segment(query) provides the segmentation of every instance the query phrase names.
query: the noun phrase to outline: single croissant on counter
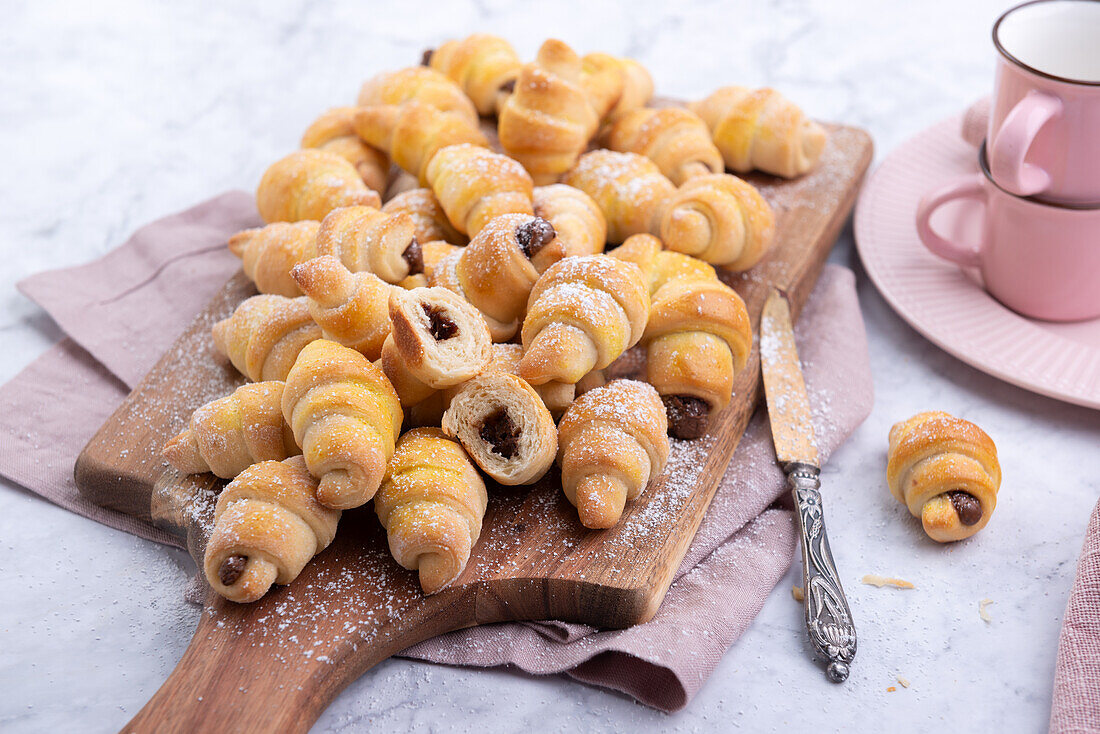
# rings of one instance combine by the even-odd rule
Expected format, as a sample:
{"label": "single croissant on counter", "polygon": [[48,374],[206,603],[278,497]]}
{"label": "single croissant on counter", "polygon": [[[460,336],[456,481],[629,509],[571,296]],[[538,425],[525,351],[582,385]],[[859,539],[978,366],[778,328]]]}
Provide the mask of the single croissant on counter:
{"label": "single croissant on counter", "polygon": [[602,212],[594,200],[581,190],[562,184],[535,187],[533,195],[533,207],[536,216],[548,221],[557,234],[554,240],[530,258],[540,274],[555,262],[569,256],[603,253],[607,237],[607,224]]}
{"label": "single croissant on counter", "polygon": [[374,508],[387,534],[390,551],[396,561],[406,569],[418,571],[421,586],[425,594],[432,594],[446,587],[460,575],[480,534],[487,503],[487,492],[483,481],[461,445],[448,437],[438,428],[418,428],[405,433],[399,440],[386,476],[374,500]]}
{"label": "single croissant on counter", "polygon": [[442,111],[459,115],[472,125],[478,125],[478,114],[473,104],[458,85],[446,76],[428,67],[416,66],[395,71],[378,73],[363,84],[357,102],[359,107],[369,107],[381,105],[400,105],[413,100],[423,103]]}
{"label": "single croissant on counter", "polygon": [[254,602],[264,596],[273,584],[289,584],[298,576],[309,561],[328,546],[335,536],[341,512],[322,506],[316,499],[317,482],[306,468],[302,457],[298,456],[282,461],[264,461],[247,468],[222,490],[216,506],[213,532],[206,547],[203,566],[207,581],[216,592],[226,599],[240,603]]}
{"label": "single croissant on counter", "polygon": [[522,378],[503,372],[484,372],[465,383],[454,396],[442,418],[442,431],[460,442],[474,461],[487,475],[503,485],[531,484],[542,477],[552,464],[557,450],[557,432],[551,414],[534,389]]}
{"label": "single croissant on counter", "polygon": [[923,529],[930,538],[942,543],[965,539],[975,534],[987,524],[995,508],[1001,479],[1001,470],[994,442],[982,429],[970,422],[942,412],[921,412],[896,424],[890,429],[887,478],[892,495],[906,507],[913,516],[921,518]]}
{"label": "single croissant on counter", "polygon": [[383,213],[392,214],[403,212],[412,217],[416,239],[423,244],[434,241],[444,241],[454,245],[465,245],[469,241],[466,236],[458,232],[450,222],[430,188],[415,188],[398,194],[381,206]]}
{"label": "single croissant on counter", "polygon": [[540,47],[535,63],[525,65],[520,72],[513,93],[502,106],[499,115],[499,135],[501,146],[507,154],[524,165],[537,185],[552,183],[573,166],[597,130],[599,119],[580,83],[581,60],[567,44],[552,38]]}
{"label": "single croissant on counter", "polygon": [[270,380],[284,380],[303,348],[311,342],[321,338],[321,328],[312,320],[306,297],[290,298],[274,295],[261,294],[247,299],[241,303],[230,317],[215,324],[212,330],[214,345],[217,351],[227,357],[240,372],[254,382]]}
{"label": "single croissant on counter", "polygon": [[815,167],[825,147],[828,135],[820,125],[806,117],[798,107],[774,90],[766,88],[751,90],[743,87],[729,86],[717,90],[705,99],[690,105],[691,109],[707,123],[716,145],[722,153],[726,166],[736,172],[745,173],[755,169],[787,178],[803,175]]}
{"label": "single croissant on counter", "polygon": [[473,102],[480,114],[486,116],[496,113],[511,92],[522,64],[513,47],[505,39],[487,34],[474,34],[463,39],[447,41],[436,49],[430,49],[425,52],[423,63],[444,74],[459,85]]}
{"label": "single croissant on counter", "polygon": [[337,107],[328,110],[310,125],[303,135],[300,147],[318,149],[339,155],[353,165],[366,185],[376,192],[385,192],[390,168],[386,155],[379,150],[364,143],[357,134],[353,121],[357,107]]}
{"label": "single croissant on counter", "polygon": [[508,157],[477,146],[465,144],[445,147],[437,152],[428,164],[427,181],[452,225],[461,233],[473,237],[493,219],[504,214],[532,214],[533,181],[520,163]]}
{"label": "single croissant on counter", "polygon": [[413,100],[401,105],[385,105],[359,108],[354,117],[355,130],[364,141],[389,155],[400,168],[418,177],[421,186],[427,183],[426,171],[429,161],[440,149],[450,145],[467,144],[488,148],[488,141],[477,125],[461,115],[441,111],[429,105]]}
{"label": "single croissant on counter", "polygon": [[256,196],[259,213],[265,222],[314,220],[319,221],[336,208],[351,206],[381,207],[381,200],[377,193],[366,186],[355,167],[344,158],[334,153],[322,150],[308,149],[293,152],[270,166],[262,176]]}
{"label": "single croissant on counter", "polygon": [[678,186],[697,176],[725,171],[722,155],[714,144],[706,123],[695,114],[683,108],[666,108],[660,109],[642,108],[617,116],[607,135],[608,147],[615,151],[636,153],[645,156],[655,162],[662,173]]}
{"label": "single croissant on counter", "polygon": [[388,312],[388,302],[393,287],[372,274],[365,272],[352,273],[335,256],[321,256],[298,265],[292,270],[292,278],[308,299],[308,307],[311,317],[322,328],[322,337],[354,349],[373,361],[380,357],[383,343],[392,330]]}
{"label": "single croissant on counter", "polygon": [[356,351],[324,339],[311,343],[302,351],[287,377],[282,402],[282,412],[303,452],[309,471],[318,478],[317,499],[322,504],[333,509],[348,509],[362,505],[375,495],[393,451],[404,418],[396,392],[381,370]]}
{"label": "single croissant on counter", "polygon": [[654,162],[643,156],[633,153],[623,153],[605,150],[595,150],[581,156],[575,167],[565,175],[563,182],[585,192],[598,204],[606,220],[608,242],[619,243],[631,235],[641,233],[657,233],[666,202],[675,192],[675,186],[661,172]]}
{"label": "single croissant on counter", "polygon": [[693,178],[678,189],[667,201],[661,221],[660,235],[667,248],[737,271],[747,270],[760,261],[774,240],[775,218],[771,207],[753,186],[732,175],[720,173]]}
{"label": "single croissant on counter", "polygon": [[268,381],[243,385],[231,394],[204,404],[194,412],[186,429],[165,444],[161,454],[174,468],[185,473],[211,472],[222,478],[232,478],[253,464],[267,460],[281,460],[301,453],[281,412],[283,382]]}
{"label": "single croissant on counter", "polygon": [[395,289],[390,294],[388,308],[393,327],[393,341],[408,371],[420,381],[437,390],[457,385],[475,376],[491,361],[491,338],[484,320],[475,307],[449,289],[434,287],[409,290]]}
{"label": "single croissant on counter", "polygon": [[526,310],[529,293],[540,275],[531,260],[557,236],[553,228],[546,220],[528,215],[511,214],[494,218],[464,249],[443,259],[433,273],[432,284],[454,291],[475,306],[484,316],[494,341],[506,341],[514,335]]}
{"label": "single croissant on counter", "polygon": [[636,498],[664,468],[669,452],[665,410],[655,390],[645,383],[621,379],[583,393],[567,410],[559,425],[559,461],[562,472],[562,484],[565,495],[577,509],[582,525],[594,529],[611,528],[620,519],[627,500]]}
{"label": "single croissant on counter", "polygon": [[371,272],[388,283],[397,283],[409,276],[423,272],[422,249],[414,234],[414,225],[411,217],[403,213],[387,214],[371,207],[346,207],[336,210],[324,218],[318,231],[316,245],[318,254],[336,256],[351,272]]}
{"label": "single croissant on counter", "polygon": [[594,369],[603,369],[641,339],[649,311],[648,288],[641,269],[631,263],[604,255],[594,255],[568,258],[555,264],[542,275],[533,288],[522,330],[524,353],[517,370],[518,375],[535,385],[553,381],[574,384]]}
{"label": "single croissant on counter", "polygon": [[651,75],[640,63],[632,59],[614,56],[603,53],[590,53],[582,57],[581,83],[601,121],[612,119],[617,116],[645,106],[653,95],[654,85]]}
{"label": "single croissant on counter", "polygon": [[243,269],[247,277],[255,283],[257,290],[263,293],[292,297],[301,296],[302,292],[290,274],[294,266],[316,256],[316,237],[320,223],[306,220],[292,223],[276,222],[263,227],[244,230],[230,237],[228,241],[228,249],[243,261]]}

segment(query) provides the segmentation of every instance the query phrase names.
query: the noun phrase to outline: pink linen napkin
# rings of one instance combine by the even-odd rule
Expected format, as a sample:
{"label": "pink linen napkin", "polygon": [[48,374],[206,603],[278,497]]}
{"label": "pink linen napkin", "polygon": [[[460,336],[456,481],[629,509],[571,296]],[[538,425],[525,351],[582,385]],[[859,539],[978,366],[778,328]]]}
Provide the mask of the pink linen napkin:
{"label": "pink linen napkin", "polygon": [[1100,503],[1098,503],[1091,516],[1064,618],[1059,643],[1049,731],[1053,734],[1080,734],[1100,732]]}
{"label": "pink linen napkin", "polygon": [[[71,479],[74,458],[104,420],[240,263],[223,248],[229,234],[259,222],[250,195],[233,191],[141,229],[121,248],[89,264],[35,275],[19,284],[22,291],[49,312],[69,336],[0,389],[0,474],[62,506],[103,523],[160,542],[175,542],[153,526],[84,501]],[[626,692],[642,702],[669,712],[684,707],[701,687],[722,656],[748,626],[792,561],[796,537],[791,512],[771,505],[785,495],[783,474],[776,464],[765,413],[755,414],[660,610],[651,622],[625,630],[601,631],[582,625],[554,622],[497,624],[454,632],[413,646],[404,655],[434,662],[480,666],[510,664],[533,673],[563,673],[582,681]],[[873,400],[865,334],[850,270],[827,265],[796,329],[822,455],[826,459],[867,416]]]}

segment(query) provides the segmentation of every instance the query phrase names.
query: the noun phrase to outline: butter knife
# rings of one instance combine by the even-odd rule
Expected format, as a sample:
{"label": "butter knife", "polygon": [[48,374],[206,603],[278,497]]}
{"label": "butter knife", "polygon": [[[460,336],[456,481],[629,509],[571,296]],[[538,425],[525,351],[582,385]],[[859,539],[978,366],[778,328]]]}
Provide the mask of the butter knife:
{"label": "butter knife", "polygon": [[795,502],[801,537],[805,618],[810,641],[818,654],[827,660],[826,677],[837,683],[846,681],[856,650],[856,634],[851,614],[834,562],[826,533],[819,479],[820,463],[805,385],[793,335],[789,303],[784,292],[772,287],[762,314],[760,332],[760,353],[765,392],[777,460],[784,470]]}

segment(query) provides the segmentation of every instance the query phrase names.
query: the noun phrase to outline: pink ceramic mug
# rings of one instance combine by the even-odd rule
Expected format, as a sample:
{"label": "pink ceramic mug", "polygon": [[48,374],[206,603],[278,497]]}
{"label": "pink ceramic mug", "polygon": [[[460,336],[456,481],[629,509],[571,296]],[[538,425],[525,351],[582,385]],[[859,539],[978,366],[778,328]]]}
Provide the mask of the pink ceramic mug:
{"label": "pink ceramic mug", "polygon": [[[1010,194],[993,183],[985,159],[984,145],[980,156],[983,172],[966,176],[924,197],[918,207],[916,221],[919,236],[928,249],[938,256],[965,267],[974,267],[980,270],[987,291],[1005,305],[1026,316],[1055,321],[1074,321],[1100,316],[1100,209],[1050,205]],[[963,243],[958,235],[962,222],[980,213],[981,229],[978,243]],[[942,235],[933,228],[931,220],[936,211],[948,203],[957,204],[941,212],[937,222],[946,234]]]}
{"label": "pink ceramic mug", "polygon": [[1034,0],[1006,11],[993,27],[993,40],[998,53],[996,78],[988,132],[989,162],[994,181],[1009,192],[1023,196],[1036,195],[1051,202],[1100,206],[1100,3],[1095,0]]}

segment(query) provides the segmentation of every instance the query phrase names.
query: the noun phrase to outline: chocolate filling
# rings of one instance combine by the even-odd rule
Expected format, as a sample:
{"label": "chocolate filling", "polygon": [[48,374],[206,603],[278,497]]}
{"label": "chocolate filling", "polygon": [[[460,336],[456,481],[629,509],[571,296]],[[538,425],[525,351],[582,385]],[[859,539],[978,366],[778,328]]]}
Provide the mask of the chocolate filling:
{"label": "chocolate filling", "polygon": [[513,93],[516,83],[516,79],[514,78],[509,80],[500,86],[500,91],[504,93],[509,94]]}
{"label": "chocolate filling", "polygon": [[946,493],[963,525],[970,526],[974,525],[980,521],[983,515],[982,507],[979,500],[969,493],[961,490],[953,490]]}
{"label": "chocolate filling", "polygon": [[433,337],[437,341],[443,341],[452,338],[458,331],[458,327],[456,323],[446,315],[444,309],[429,303],[422,303],[422,307],[429,321],[429,330]]}
{"label": "chocolate filling", "polygon": [[434,53],[435,49],[431,48],[426,48],[423,52],[421,60],[421,65],[426,67],[430,65],[431,60]]}
{"label": "chocolate filling", "polygon": [[516,238],[520,247],[528,258],[534,257],[541,249],[555,239],[556,233],[552,225],[546,220],[536,216],[530,221],[516,228]]}
{"label": "chocolate filling", "polygon": [[248,561],[248,557],[243,555],[234,555],[226,558],[221,564],[218,570],[218,579],[226,587],[232,586],[239,580],[245,569]]}
{"label": "chocolate filling", "polygon": [[694,439],[705,435],[707,429],[709,414],[709,406],[707,402],[697,397],[686,395],[666,395],[662,397],[666,409],[670,434],[679,439]]}
{"label": "chocolate filling", "polygon": [[416,238],[413,238],[402,253],[401,258],[408,264],[409,270],[409,275],[415,275],[424,272],[424,263],[422,249],[420,244]]}
{"label": "chocolate filling", "polygon": [[479,433],[482,440],[489,444],[491,450],[506,459],[512,459],[518,453],[519,429],[513,421],[506,408],[500,407],[484,418]]}

